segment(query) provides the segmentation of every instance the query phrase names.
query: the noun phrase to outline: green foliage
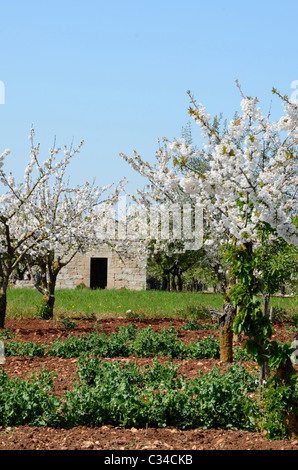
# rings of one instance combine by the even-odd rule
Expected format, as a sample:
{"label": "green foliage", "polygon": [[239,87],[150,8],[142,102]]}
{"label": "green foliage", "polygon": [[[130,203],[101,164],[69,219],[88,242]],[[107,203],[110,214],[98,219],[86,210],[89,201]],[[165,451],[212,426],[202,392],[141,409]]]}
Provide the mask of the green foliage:
{"label": "green foliage", "polygon": [[260,425],[261,430],[266,430],[268,439],[286,439],[288,434],[287,421],[287,416],[295,409],[297,414],[298,390],[297,380],[295,379],[292,384],[279,385],[275,383],[274,379],[270,379],[267,387],[265,388],[262,403],[262,419]]}
{"label": "green foliage", "polygon": [[67,318],[63,318],[62,320],[62,324],[63,328],[68,329],[72,329],[76,328],[77,324],[77,322],[71,321],[71,320]]}
{"label": "green foliage", "polygon": [[186,346],[182,342],[177,340],[177,332],[173,329],[167,330],[163,329],[158,333],[154,332],[152,328],[148,327],[140,331],[136,337],[133,346],[133,354],[139,357],[151,357],[158,356],[179,357],[184,354],[186,350]]}
{"label": "green foliage", "polygon": [[129,361],[123,364],[122,364],[120,360],[112,363],[98,358],[80,357],[77,364],[78,375],[79,379],[85,382],[90,386],[94,386],[97,381],[105,380],[105,376],[109,374],[111,381],[117,381],[115,382],[126,381],[132,384],[136,383],[137,384],[142,383],[142,376],[136,364]]}
{"label": "green foliage", "polygon": [[52,309],[50,307],[46,302],[42,302],[41,304],[36,307],[36,314],[37,318],[44,319],[51,319],[53,315]]}
{"label": "green foliage", "polygon": [[53,387],[53,379],[56,377],[51,373],[45,370],[42,371],[39,377],[33,375],[26,380],[14,379],[10,379],[6,373],[2,370],[0,374],[0,425],[5,427],[10,426],[18,426],[26,424],[30,426],[56,426],[59,421],[59,415],[58,411],[61,406],[61,401],[53,394],[49,393]]}
{"label": "green foliage", "polygon": [[247,391],[255,391],[255,379],[242,368],[233,366],[223,375],[217,368],[211,372],[191,381],[182,376],[177,376],[176,368],[171,362],[164,366],[155,362],[152,367],[148,366],[141,371],[136,365],[128,363],[121,365],[120,361],[113,363],[95,360],[92,364],[82,360],[78,363],[80,379],[84,382],[65,394],[65,404],[63,408],[63,413],[66,426],[77,426],[81,425],[98,426],[104,424],[108,424],[124,426],[143,426],[147,425],[160,427],[171,426],[177,426],[181,428],[200,427],[221,427],[226,429],[236,427],[240,429],[252,429],[252,416],[258,412],[257,407],[253,401],[247,397]]}
{"label": "green foliage", "polygon": [[[267,357],[268,364],[271,369],[278,369],[281,364],[286,364],[292,354],[292,350],[291,343],[287,342],[288,343],[283,343],[275,341],[270,341],[272,342],[268,342],[268,345],[266,349]],[[295,371],[292,372],[295,374]],[[296,380],[296,375],[295,378]]]}
{"label": "green foliage", "polygon": [[220,357],[220,353],[219,340],[213,336],[209,336],[199,341],[190,343],[187,347],[187,353],[186,358],[195,359],[210,359],[212,358],[217,359]]}
{"label": "green foliage", "polygon": [[272,295],[280,290],[284,286],[287,281],[292,282],[298,270],[298,250],[293,245],[289,245],[286,241],[279,237],[273,244],[270,238],[274,231],[268,224],[263,223],[259,228],[261,244],[254,253],[255,263],[255,268],[259,271],[262,284],[262,291],[264,295]]}
{"label": "green foliage", "polygon": [[11,339],[16,336],[16,332],[15,334],[12,330],[7,329],[3,329],[0,333],[0,339]]}
{"label": "green foliage", "polygon": [[74,383],[72,388],[59,397],[54,395],[53,386],[55,376],[45,370],[38,376],[30,376],[28,380],[10,379],[4,371],[0,374],[0,426],[17,426],[26,424],[33,426],[71,427],[76,426],[99,426],[105,424],[121,426],[176,426],[180,428],[203,427],[221,427],[225,429],[236,427],[240,429],[252,429],[252,417],[257,411],[256,405],[247,395],[247,391],[255,391],[254,378],[242,367],[233,366],[224,374],[216,369],[210,373],[193,380],[188,380],[183,376],[178,376],[177,367],[170,362],[164,365],[154,361],[152,366],[147,366],[141,369],[134,363],[117,361],[113,363],[95,358],[85,358],[81,357],[78,362],[78,379]]}
{"label": "green foliage", "polygon": [[45,346],[32,342],[31,341],[27,342],[26,342],[9,341],[5,343],[5,352],[7,356],[20,356],[39,357],[43,357],[45,354]]}
{"label": "green foliage", "polygon": [[178,339],[178,333],[173,327],[156,332],[150,327],[140,330],[136,328],[135,324],[132,323],[124,327],[121,327],[118,332],[110,335],[103,333],[94,332],[84,335],[73,335],[69,334],[66,338],[62,340],[60,335],[51,345],[44,345],[27,342],[8,341],[5,346],[6,348],[7,356],[26,356],[34,357],[53,356],[65,358],[73,358],[83,356],[95,357],[96,356],[113,358],[114,357],[126,357],[133,355],[140,357],[153,357],[164,356],[174,358],[193,358],[191,359],[215,358],[219,358],[219,340],[211,336],[187,345],[182,341]]}
{"label": "green foliage", "polygon": [[69,335],[63,342],[60,338],[53,342],[47,351],[47,355],[69,358],[87,354],[91,356],[112,357],[126,357],[133,355],[140,357],[151,357],[164,356],[174,358],[219,358],[219,341],[212,337],[208,337],[199,341],[187,345],[177,338],[178,334],[173,328],[156,332],[150,327],[139,330],[132,323],[127,326],[120,328],[118,334],[114,333],[109,336],[105,334],[99,334],[95,332],[88,335],[78,336]]}
{"label": "green foliage", "polygon": [[284,438],[297,434],[298,411],[297,376],[290,359],[292,352],[290,343],[281,343],[270,340],[274,331],[273,326],[268,315],[263,309],[257,296],[260,292],[268,299],[281,285],[283,280],[288,278],[290,271],[297,267],[297,251],[288,246],[285,242],[278,241],[273,244],[266,243],[272,230],[264,225],[260,229],[260,246],[254,253],[250,242],[239,247],[227,247],[225,255],[231,269],[231,273],[237,281],[228,294],[229,301],[239,308],[233,324],[234,333],[239,333],[243,331],[248,338],[244,346],[244,353],[248,353],[251,358],[257,361],[259,365],[268,364],[269,370],[275,370],[275,375],[270,379],[270,387],[266,388],[265,397],[262,402],[263,412],[262,422],[264,427],[268,432],[268,437]]}
{"label": "green foliage", "polygon": [[[272,323],[268,315],[264,315],[260,301],[257,296],[263,288],[263,281],[255,275],[255,270],[260,267],[260,252],[253,253],[249,245],[243,245],[240,247],[227,247],[225,257],[231,267],[231,274],[237,279],[237,283],[230,290],[229,297],[233,304],[238,307],[238,312],[233,324],[233,329],[235,334],[239,334],[243,331],[248,338],[247,342],[244,346],[244,351],[248,353],[250,357],[261,365],[266,361],[271,369],[276,369],[290,357],[291,353],[289,344],[278,343],[270,340],[274,331]],[[267,279],[269,283],[269,273],[267,273]],[[270,289],[273,288],[273,280]]]}
{"label": "green foliage", "polygon": [[204,286],[212,280],[216,282],[214,274],[210,268],[210,263],[206,259],[206,254],[203,249],[197,250],[189,250],[183,251],[183,243],[178,240],[174,243],[168,243],[166,252],[154,252],[153,248],[154,243],[152,247],[152,254],[148,256],[147,267],[147,279],[152,279],[157,280],[168,290],[182,291],[187,289],[192,290],[196,288],[200,290]]}
{"label": "green foliage", "polygon": [[[155,427],[176,426],[183,429],[197,427],[231,429],[235,427],[241,430],[258,431],[266,430],[268,439],[282,439],[286,437],[287,431],[285,418],[293,409],[298,400],[298,390],[296,377],[292,377],[292,384],[279,385],[273,377],[264,388],[261,401],[249,397],[257,391],[258,382],[256,373],[236,364],[229,366],[225,371],[215,368],[207,374],[200,373],[199,377],[191,380],[182,375],[178,375],[178,366],[170,362],[163,364],[154,359],[152,366],[138,367],[137,364],[128,360],[111,362],[92,355],[94,351],[98,352],[100,337],[102,346],[110,338],[104,335],[94,334],[81,336],[68,336],[63,357],[78,357],[77,368],[77,380],[74,380],[72,388],[59,397],[55,396],[53,389],[55,375],[44,370],[38,375],[30,375],[27,380],[10,379],[4,371],[0,374],[0,426],[17,426],[21,425],[62,427],[111,425],[144,427],[149,425]],[[134,343],[138,338],[137,348],[145,344],[150,354],[157,344],[165,349],[168,355],[178,352],[183,357],[215,357],[219,352],[218,341],[211,336],[177,350],[177,333],[174,329],[164,330],[159,335],[150,329],[138,330],[133,323],[120,329],[117,335],[113,336],[112,343],[119,339],[119,343],[129,345],[129,354],[134,350]],[[50,348],[32,343],[17,343],[13,341],[6,341],[6,347],[9,354],[41,355],[50,353]],[[270,352],[270,358],[276,357],[276,364],[287,357],[287,345],[282,346],[272,342],[275,353]],[[235,352],[235,360],[246,359],[245,352],[239,348]],[[148,338],[153,341],[153,349],[149,345]],[[105,345],[107,352],[110,346]]]}
{"label": "green foliage", "polygon": [[248,243],[248,245],[242,245],[239,247],[232,245],[227,245],[224,249],[223,258],[227,263],[230,269],[230,275],[237,279],[237,285],[240,285],[244,289],[243,294],[247,295],[248,293],[256,295],[261,291],[261,283],[259,279],[254,275],[254,271],[257,265],[256,259],[252,255],[251,247]]}
{"label": "green foliage", "polygon": [[233,352],[233,359],[235,362],[236,363],[240,361],[247,361],[251,360],[251,356],[249,354],[245,349],[245,347],[243,347],[235,346]]}
{"label": "green foliage", "polygon": [[294,320],[294,331],[298,333],[298,315],[295,315]]}

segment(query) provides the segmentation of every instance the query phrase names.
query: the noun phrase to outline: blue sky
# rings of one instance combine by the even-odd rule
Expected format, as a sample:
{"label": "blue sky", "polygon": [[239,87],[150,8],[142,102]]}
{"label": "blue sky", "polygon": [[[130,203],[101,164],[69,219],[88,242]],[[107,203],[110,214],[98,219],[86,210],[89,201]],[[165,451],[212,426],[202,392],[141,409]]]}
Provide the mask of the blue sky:
{"label": "blue sky", "polygon": [[[10,147],[12,153],[5,166],[22,178],[29,154],[28,134],[33,121],[44,160],[56,136],[57,145],[62,146],[85,139],[85,144],[80,155],[71,165],[71,179],[75,183],[96,179],[97,184],[106,185],[127,176],[133,189],[145,183],[119,157],[120,151],[129,154],[135,149],[148,161],[153,162],[158,138],[180,137],[182,128],[189,120],[188,111],[189,101],[186,91],[190,90],[212,115],[222,113],[229,119],[239,107],[240,96],[233,80],[238,78],[246,94],[258,97],[265,113],[268,109],[273,85],[283,93],[292,94],[291,83],[298,78],[297,18],[298,6],[297,1],[253,0],[245,3],[237,1],[163,0],[85,0],[19,1],[2,2],[0,34],[1,41],[0,80],[5,84],[5,103],[0,105],[0,151]],[[199,130],[194,126],[193,134],[194,142],[199,136]]]}

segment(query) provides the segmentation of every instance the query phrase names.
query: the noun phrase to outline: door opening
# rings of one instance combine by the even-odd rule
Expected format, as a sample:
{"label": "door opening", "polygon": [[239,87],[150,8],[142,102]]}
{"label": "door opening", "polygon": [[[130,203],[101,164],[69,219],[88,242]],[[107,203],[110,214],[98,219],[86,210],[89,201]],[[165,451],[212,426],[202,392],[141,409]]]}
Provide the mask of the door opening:
{"label": "door opening", "polygon": [[90,289],[94,289],[98,288],[103,289],[107,287],[107,258],[91,258],[90,261]]}

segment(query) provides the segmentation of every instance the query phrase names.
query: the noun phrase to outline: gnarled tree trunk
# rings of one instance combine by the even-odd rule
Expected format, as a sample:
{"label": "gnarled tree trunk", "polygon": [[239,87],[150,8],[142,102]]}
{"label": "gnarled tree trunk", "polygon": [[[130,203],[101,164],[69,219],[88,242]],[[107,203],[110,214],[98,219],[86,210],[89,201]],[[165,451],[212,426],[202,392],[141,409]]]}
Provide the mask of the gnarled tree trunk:
{"label": "gnarled tree trunk", "polygon": [[223,309],[223,314],[219,318],[220,347],[220,360],[224,362],[233,363],[233,337],[232,324],[236,314],[236,309],[230,302],[225,302]]}
{"label": "gnarled tree trunk", "polygon": [[[298,406],[297,401],[294,401],[291,397],[287,404],[289,409],[285,411],[284,422],[286,429],[288,439],[298,439]],[[289,357],[285,363],[281,363],[276,373],[276,378],[280,386],[288,385],[293,388],[295,388],[291,382],[291,377],[295,374],[295,370],[293,366],[292,362]]]}
{"label": "gnarled tree trunk", "polygon": [[57,262],[51,262],[51,253],[48,259],[43,259],[39,260],[39,264],[40,272],[37,277],[35,287],[42,295],[42,300],[39,315],[40,316],[45,319],[52,319],[54,314],[55,294],[55,290],[57,277],[62,265]]}
{"label": "gnarled tree trunk", "polygon": [[2,330],[5,326],[6,304],[7,306],[7,288],[4,286],[0,286],[0,327]]}

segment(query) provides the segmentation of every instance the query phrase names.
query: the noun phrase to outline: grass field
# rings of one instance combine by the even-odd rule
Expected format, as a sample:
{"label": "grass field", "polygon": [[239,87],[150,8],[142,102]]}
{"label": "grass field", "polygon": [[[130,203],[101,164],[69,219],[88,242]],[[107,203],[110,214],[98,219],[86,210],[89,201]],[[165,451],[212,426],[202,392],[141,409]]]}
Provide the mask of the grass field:
{"label": "grass field", "polygon": [[[55,316],[66,315],[72,317],[92,317],[93,315],[134,317],[143,318],[203,318],[208,308],[222,309],[223,303],[223,296],[219,294],[192,293],[188,292],[182,293],[147,290],[141,291],[131,291],[123,289],[115,290],[91,290],[84,288],[80,289],[65,289],[56,291]],[[41,302],[41,295],[36,289],[8,289],[7,318],[30,318],[36,316],[37,308]],[[289,319],[298,313],[298,296],[294,298],[283,297],[276,297],[271,300],[271,304],[275,307],[276,314],[280,316],[286,315]]]}

